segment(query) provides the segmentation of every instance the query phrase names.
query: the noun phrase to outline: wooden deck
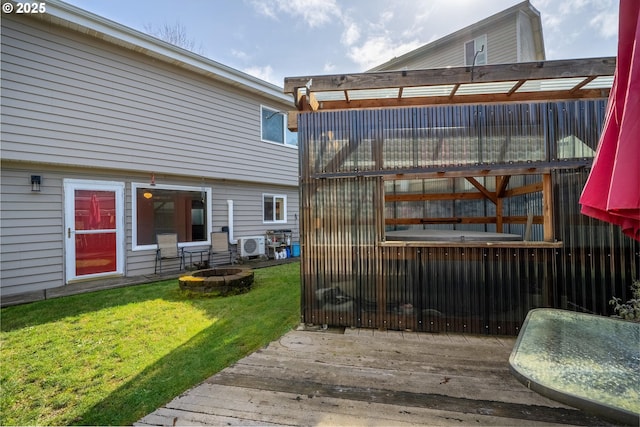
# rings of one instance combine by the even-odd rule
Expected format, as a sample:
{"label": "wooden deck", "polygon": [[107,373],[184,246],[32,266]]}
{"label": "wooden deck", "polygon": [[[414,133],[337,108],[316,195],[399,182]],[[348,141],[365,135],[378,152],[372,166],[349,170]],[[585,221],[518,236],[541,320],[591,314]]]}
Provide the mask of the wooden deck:
{"label": "wooden deck", "polygon": [[386,426],[425,425],[548,425],[552,424],[607,425],[604,421],[545,398],[529,390],[509,373],[508,360],[515,338],[400,332],[348,329],[321,331],[296,330],[213,376],[140,420],[136,425],[350,425],[382,425]]}

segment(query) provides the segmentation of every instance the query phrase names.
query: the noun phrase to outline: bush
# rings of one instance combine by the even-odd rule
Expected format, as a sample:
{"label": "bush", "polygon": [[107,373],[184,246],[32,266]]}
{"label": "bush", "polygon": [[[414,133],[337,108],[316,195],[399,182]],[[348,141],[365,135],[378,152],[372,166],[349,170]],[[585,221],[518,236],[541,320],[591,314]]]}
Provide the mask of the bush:
{"label": "bush", "polygon": [[614,307],[614,311],[622,318],[626,320],[640,321],[640,280],[636,280],[631,284],[632,298],[625,303],[622,303],[622,299],[614,297],[610,300],[610,304]]}

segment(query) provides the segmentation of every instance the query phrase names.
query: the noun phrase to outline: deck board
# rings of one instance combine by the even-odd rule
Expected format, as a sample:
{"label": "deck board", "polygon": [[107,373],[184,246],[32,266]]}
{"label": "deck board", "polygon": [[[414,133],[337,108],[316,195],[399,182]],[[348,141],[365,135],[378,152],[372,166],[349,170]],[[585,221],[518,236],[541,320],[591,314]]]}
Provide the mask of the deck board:
{"label": "deck board", "polygon": [[523,386],[509,373],[508,358],[515,342],[514,338],[348,329],[343,332],[294,330],[215,375],[140,420],[136,425],[464,425],[607,425],[604,421],[541,396]]}

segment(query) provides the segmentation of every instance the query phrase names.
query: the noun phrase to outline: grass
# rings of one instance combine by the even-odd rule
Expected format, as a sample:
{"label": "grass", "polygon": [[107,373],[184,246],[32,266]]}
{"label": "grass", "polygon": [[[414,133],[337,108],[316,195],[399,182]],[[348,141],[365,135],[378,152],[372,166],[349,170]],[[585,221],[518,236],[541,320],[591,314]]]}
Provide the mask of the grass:
{"label": "grass", "polygon": [[299,322],[300,279],[298,262],[256,270],[254,285],[249,293],[227,297],[201,297],[189,296],[180,290],[175,279],[149,284],[72,296],[1,309],[0,425],[129,425],[210,376],[281,336]]}

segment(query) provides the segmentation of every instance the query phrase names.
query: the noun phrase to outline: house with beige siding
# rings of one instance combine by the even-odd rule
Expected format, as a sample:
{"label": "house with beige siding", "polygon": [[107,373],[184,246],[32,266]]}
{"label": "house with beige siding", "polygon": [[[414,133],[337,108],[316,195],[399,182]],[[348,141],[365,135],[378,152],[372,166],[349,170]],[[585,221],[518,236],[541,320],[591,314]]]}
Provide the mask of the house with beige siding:
{"label": "house with beige siding", "polygon": [[425,69],[464,66],[500,64],[539,61],[545,60],[545,54],[540,13],[526,0],[520,3],[473,24],[380,65],[369,71],[398,71],[408,69]]}
{"label": "house with beige siding", "polygon": [[[26,15],[3,14],[1,57],[1,168],[0,243],[2,296],[30,293],[36,298],[52,288],[76,285],[90,279],[154,274],[157,233],[176,233],[183,249],[207,248],[211,243],[211,232],[228,231],[230,245],[245,237],[264,236],[267,230],[288,229],[298,233],[298,155],[296,134],[288,131],[286,112],[294,105],[279,87],[68,4],[53,0],[46,2],[46,13]],[[164,262],[163,269],[179,269],[178,260]],[[228,261],[228,254],[219,254],[214,262]]]}

